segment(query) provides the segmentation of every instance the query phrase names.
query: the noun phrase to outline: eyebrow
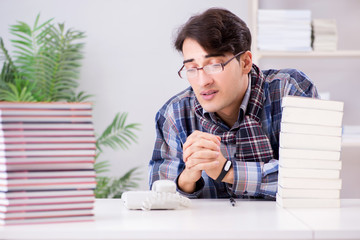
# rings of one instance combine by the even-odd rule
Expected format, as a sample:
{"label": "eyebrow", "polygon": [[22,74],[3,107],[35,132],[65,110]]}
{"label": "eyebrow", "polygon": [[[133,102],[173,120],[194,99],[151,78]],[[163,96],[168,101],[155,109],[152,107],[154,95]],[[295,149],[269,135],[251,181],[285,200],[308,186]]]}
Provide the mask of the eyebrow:
{"label": "eyebrow", "polygon": [[[217,57],[221,56],[225,56],[224,54],[216,53],[212,54],[205,55],[205,58]],[[187,59],[183,61],[183,64],[194,61],[194,58],[190,58],[192,59]]]}

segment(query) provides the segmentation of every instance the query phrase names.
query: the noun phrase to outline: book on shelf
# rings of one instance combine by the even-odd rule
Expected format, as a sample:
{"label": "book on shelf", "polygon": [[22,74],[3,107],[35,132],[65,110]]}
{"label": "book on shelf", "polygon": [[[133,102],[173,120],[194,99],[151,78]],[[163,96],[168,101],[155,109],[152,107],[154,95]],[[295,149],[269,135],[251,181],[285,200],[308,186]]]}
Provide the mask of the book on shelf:
{"label": "book on shelf", "polygon": [[312,134],[302,134],[294,133],[280,132],[280,148],[286,148],[295,149],[293,148],[302,149],[318,150],[331,151],[341,151],[341,144],[342,140],[341,136],[328,136]]}
{"label": "book on shelf", "polygon": [[294,96],[286,96],[282,98],[282,102],[281,106],[284,107],[293,107],[304,108],[313,109],[326,110],[343,112],[344,106],[344,102],[339,101],[327,100],[312,98],[308,97]]}
{"label": "book on shelf", "polygon": [[312,21],[313,35],[313,47],[314,51],[337,51],[338,37],[336,19],[313,19]]}
{"label": "book on shelf", "polygon": [[84,189],[78,190],[62,190],[46,189],[48,190],[32,191],[26,190],[14,191],[0,192],[0,199],[41,199],[62,198],[75,197],[73,198],[80,197],[94,197],[94,193],[93,190]]}
{"label": "book on shelf", "polygon": [[309,198],[282,198],[281,196],[277,195],[276,200],[277,204],[282,207],[285,208],[336,208],[340,207],[340,199],[336,198],[327,198],[323,199]]}
{"label": "book on shelf", "polygon": [[0,225],[17,225],[36,224],[44,224],[61,223],[65,223],[86,222],[90,222],[94,221],[94,216],[92,215],[88,215],[90,216],[81,216],[63,217],[33,218],[22,219],[4,220],[0,219]]}
{"label": "book on shelf", "polygon": [[342,180],[340,179],[324,179],[306,178],[302,178],[284,177],[280,175],[279,174],[278,183],[278,184],[284,188],[303,189],[341,189],[342,184]]}
{"label": "book on shelf", "polygon": [[279,185],[277,191],[278,196],[282,198],[298,198],[302,199],[307,198],[312,199],[316,198],[317,199],[326,199],[330,198],[332,199],[336,199],[340,198],[340,190],[338,189],[304,189],[284,188]]}
{"label": "book on shelf", "polygon": [[316,178],[323,179],[336,179],[340,178],[340,170],[328,169],[319,169],[303,168],[305,169],[297,168],[287,168],[280,165],[279,168],[279,175],[286,178],[309,178],[318,179]]}
{"label": "book on shelf", "polygon": [[281,156],[280,155],[279,161],[279,165],[282,167],[286,168],[303,169],[319,169],[340,170],[342,167],[342,162],[340,161],[326,160],[310,159],[292,158],[288,158]]}
{"label": "book on shelf", "polygon": [[74,170],[38,170],[32,171],[26,170],[20,171],[16,171],[0,172],[0,179],[28,179],[47,178],[82,178],[80,177],[88,178],[95,177],[96,175],[94,170],[79,170]]}
{"label": "book on shelf", "polygon": [[340,160],[340,152],[338,151],[333,151],[317,150],[301,149],[291,148],[293,149],[288,148],[284,148],[280,147],[279,150],[279,158],[286,158],[295,159],[293,158],[300,159],[307,159],[312,160],[310,159],[323,160],[327,160],[336,161]]}
{"label": "book on shelf", "polygon": [[307,134],[325,136],[335,136],[339,137],[342,136],[342,128],[340,127],[334,127],[315,125],[304,124],[285,122],[281,122],[281,126],[280,129],[282,133],[290,133]]}
{"label": "book on shelf", "polygon": [[308,10],[295,10],[281,9],[277,10],[267,9],[258,9],[258,38],[257,38],[259,50],[282,51],[311,51],[311,12]]}

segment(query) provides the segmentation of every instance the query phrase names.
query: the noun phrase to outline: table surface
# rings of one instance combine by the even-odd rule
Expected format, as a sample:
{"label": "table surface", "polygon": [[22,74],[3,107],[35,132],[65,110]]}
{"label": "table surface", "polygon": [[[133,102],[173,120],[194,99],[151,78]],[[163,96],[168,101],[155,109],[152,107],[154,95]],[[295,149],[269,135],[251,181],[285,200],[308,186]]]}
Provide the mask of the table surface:
{"label": "table surface", "polygon": [[97,199],[95,205],[95,222],[50,224],[13,226],[0,226],[0,239],[108,239],[232,239],[360,239],[360,199],[342,199],[341,208],[315,209],[284,209],[278,206],[272,201],[260,201],[238,200],[236,206],[232,207],[227,199],[220,200],[216,199],[202,199],[192,200],[192,207],[176,210],[163,210],[149,211],[127,210],[123,205],[120,199]]}

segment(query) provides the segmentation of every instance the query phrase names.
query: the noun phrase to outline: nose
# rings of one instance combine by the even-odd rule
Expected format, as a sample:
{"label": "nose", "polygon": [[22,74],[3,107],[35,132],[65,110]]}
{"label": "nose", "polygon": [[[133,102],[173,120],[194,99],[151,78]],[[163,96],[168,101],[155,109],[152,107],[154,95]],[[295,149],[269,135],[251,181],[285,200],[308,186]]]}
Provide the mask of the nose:
{"label": "nose", "polygon": [[206,86],[212,83],[213,82],[213,78],[202,69],[198,71],[198,81],[201,86]]}

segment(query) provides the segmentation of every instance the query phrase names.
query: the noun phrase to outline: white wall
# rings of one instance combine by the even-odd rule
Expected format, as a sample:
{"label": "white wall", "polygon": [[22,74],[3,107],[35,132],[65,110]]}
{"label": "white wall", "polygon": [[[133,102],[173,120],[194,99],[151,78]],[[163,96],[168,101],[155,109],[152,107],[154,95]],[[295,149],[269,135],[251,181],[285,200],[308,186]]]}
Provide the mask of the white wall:
{"label": "white wall", "polygon": [[192,15],[214,6],[227,8],[247,20],[247,1],[219,0],[184,0],[178,1],[164,0],[22,0],[0,0],[0,35],[5,41],[6,46],[10,46],[8,28],[18,20],[33,24],[36,15],[40,12],[42,21],[54,17],[56,22],[65,22],[65,26],[87,32],[85,55],[81,72],[80,89],[95,95],[94,121],[97,134],[101,133],[112,120],[117,112],[129,112],[128,122],[136,122],[141,124],[138,143],[131,146],[129,150],[114,152],[109,148],[101,158],[111,160],[112,168],[109,174],[115,176],[120,176],[131,168],[137,166],[141,167],[142,174],[141,189],[147,189],[148,163],[151,157],[155,138],[154,121],[157,110],[173,95],[189,85],[186,81],[178,78],[177,73],[182,61],[181,55],[175,51],[172,45],[176,29],[181,25]]}
{"label": "white wall", "polygon": [[[177,77],[177,71],[181,65],[182,58],[173,48],[172,44],[176,30],[181,25],[193,14],[214,6],[226,7],[245,20],[248,20],[248,9],[247,0],[183,0],[179,1],[167,0],[0,0],[0,36],[4,38],[5,44],[9,46],[8,26],[19,20],[32,24],[36,16],[40,11],[42,21],[54,17],[56,22],[65,22],[66,26],[87,32],[86,45],[80,82],[80,89],[95,95],[94,121],[97,134],[101,133],[117,112],[129,112],[129,122],[137,122],[141,124],[138,143],[131,146],[129,150],[114,152],[108,149],[102,159],[111,160],[112,168],[110,175],[120,176],[135,165],[141,167],[142,174],[141,189],[147,189],[147,166],[152,153],[155,138],[154,123],[155,113],[168,98],[188,86],[187,82]],[[301,69],[315,81],[320,91],[330,91],[333,99],[346,101],[344,124],[360,124],[360,107],[355,99],[360,85],[357,69],[360,64],[360,58],[344,59],[263,59],[260,64],[264,68],[278,68],[291,67]],[[312,8],[315,17],[327,17],[336,16],[341,26],[339,48],[344,49],[360,49],[358,43],[360,39],[359,27],[360,17],[360,1],[356,0],[337,1],[339,0],[296,1],[280,0],[266,1],[262,0],[260,6],[265,7]],[[349,164],[346,169],[352,168]]]}

